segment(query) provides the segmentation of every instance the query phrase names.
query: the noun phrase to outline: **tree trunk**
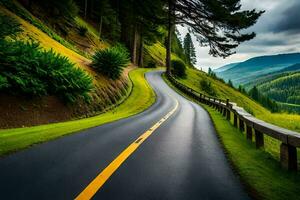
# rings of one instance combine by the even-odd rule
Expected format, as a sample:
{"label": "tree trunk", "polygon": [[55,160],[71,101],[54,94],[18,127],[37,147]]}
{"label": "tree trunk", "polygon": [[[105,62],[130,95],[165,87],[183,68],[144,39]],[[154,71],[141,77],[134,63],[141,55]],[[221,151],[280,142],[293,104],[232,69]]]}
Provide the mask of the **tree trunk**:
{"label": "tree trunk", "polygon": [[131,55],[132,59],[132,63],[134,64],[137,64],[137,48],[138,32],[137,25],[134,25],[133,41],[132,46],[132,57]]}
{"label": "tree trunk", "polygon": [[142,35],[141,34],[140,41],[139,53],[138,66],[140,67],[144,67],[144,62],[143,64],[144,60],[143,62],[144,50],[144,43]]}
{"label": "tree trunk", "polygon": [[85,0],[85,6],[84,17],[86,20],[87,16],[87,10],[88,4],[88,0]]}
{"label": "tree trunk", "polygon": [[171,50],[172,34],[174,30],[175,26],[174,24],[173,15],[174,9],[172,0],[168,0],[169,7],[168,12],[168,33],[166,45],[166,70],[168,75],[171,75]]}
{"label": "tree trunk", "polygon": [[103,20],[103,16],[100,16],[99,30],[99,39],[101,39],[102,30]]}

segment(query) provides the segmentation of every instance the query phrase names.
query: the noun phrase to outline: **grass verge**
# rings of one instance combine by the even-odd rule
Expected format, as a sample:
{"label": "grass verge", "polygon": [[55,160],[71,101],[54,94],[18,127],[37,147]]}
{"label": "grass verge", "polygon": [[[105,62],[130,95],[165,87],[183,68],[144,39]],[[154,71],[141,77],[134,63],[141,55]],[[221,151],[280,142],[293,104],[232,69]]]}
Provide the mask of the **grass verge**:
{"label": "grass verge", "polygon": [[[0,155],[4,155],[33,145],[39,143],[54,139],[62,136],[107,123],[111,122],[134,115],[139,113],[143,111],[152,105],[155,101],[155,94],[154,92],[146,80],[144,76],[146,72],[153,70],[151,69],[143,69],[139,68],[130,72],[129,75],[132,81],[133,87],[132,91],[129,97],[119,106],[103,114],[93,117],[77,120],[72,121],[38,126],[25,128],[10,129],[0,130]],[[141,98],[141,94],[143,94],[143,98]]]}
{"label": "grass verge", "polygon": [[[219,113],[212,108],[206,105],[200,104],[202,106],[208,111],[214,124],[220,140],[226,153],[226,155],[235,170],[239,175],[246,188],[251,196],[256,199],[279,200],[291,199],[295,200],[300,199],[299,185],[300,181],[300,173],[286,171],[281,168],[279,162],[268,153],[262,150],[255,148],[255,144],[247,141],[244,135],[237,129]],[[164,77],[164,80],[176,91],[189,99],[193,100],[182,93],[178,90]]]}

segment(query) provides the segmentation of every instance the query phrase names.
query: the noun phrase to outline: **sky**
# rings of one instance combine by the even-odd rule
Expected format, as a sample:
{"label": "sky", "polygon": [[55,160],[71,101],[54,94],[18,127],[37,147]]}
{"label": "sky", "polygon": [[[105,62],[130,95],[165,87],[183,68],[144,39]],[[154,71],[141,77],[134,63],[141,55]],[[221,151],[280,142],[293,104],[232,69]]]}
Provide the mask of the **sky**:
{"label": "sky", "polygon": [[[300,52],[300,0],[241,0],[242,9],[251,9],[264,10],[266,11],[259,19],[255,25],[248,29],[249,32],[255,31],[257,35],[253,40],[241,44],[236,50],[237,53],[225,59],[221,58],[215,58],[208,54],[209,48],[200,46],[195,37],[193,37],[194,44],[196,48],[197,62],[197,67],[207,71],[208,67],[215,69],[224,65],[231,63],[244,61],[255,56]],[[187,32],[187,28],[179,26],[177,27],[183,38]]]}

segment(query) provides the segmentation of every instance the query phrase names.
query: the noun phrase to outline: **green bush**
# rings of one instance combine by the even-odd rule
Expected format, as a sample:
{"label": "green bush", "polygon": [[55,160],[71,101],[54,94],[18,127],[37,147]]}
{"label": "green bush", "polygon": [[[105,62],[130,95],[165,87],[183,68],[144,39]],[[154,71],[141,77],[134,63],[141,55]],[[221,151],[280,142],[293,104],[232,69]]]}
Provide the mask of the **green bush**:
{"label": "green bush", "polygon": [[130,61],[129,54],[126,48],[120,45],[111,48],[109,48],[102,50],[98,50],[93,57],[92,67],[97,71],[110,78],[114,80],[118,79],[121,75],[123,71],[124,68],[128,65]]}
{"label": "green bush", "polygon": [[83,26],[80,26],[78,30],[79,31],[79,35],[84,36],[85,36],[88,30],[87,27]]}
{"label": "green bush", "polygon": [[172,60],[171,63],[172,74],[176,76],[177,77],[183,78],[186,77],[186,67],[183,61],[179,60]]}
{"label": "green bush", "polygon": [[42,51],[38,43],[33,43],[17,41],[13,42],[1,41],[0,44],[0,69],[0,91],[6,93],[16,95],[21,95],[31,97],[40,97],[46,95],[53,95],[57,96],[66,102],[74,102],[79,98],[89,101],[89,92],[93,89],[92,78],[83,71],[75,67],[67,58],[53,52],[52,50],[48,51]]}
{"label": "green bush", "polygon": [[209,95],[214,96],[216,96],[216,93],[213,87],[212,86],[210,81],[206,80],[202,80],[201,79],[200,84],[201,89]]}

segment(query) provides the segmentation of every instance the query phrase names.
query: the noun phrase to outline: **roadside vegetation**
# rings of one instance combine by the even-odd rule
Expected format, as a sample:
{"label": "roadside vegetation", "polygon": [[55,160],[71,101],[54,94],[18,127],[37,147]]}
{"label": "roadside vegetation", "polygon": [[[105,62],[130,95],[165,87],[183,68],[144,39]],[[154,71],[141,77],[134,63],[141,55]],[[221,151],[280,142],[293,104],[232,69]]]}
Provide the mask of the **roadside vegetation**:
{"label": "roadside vegetation", "polygon": [[124,68],[128,66],[130,62],[130,55],[127,49],[123,46],[119,44],[119,45],[109,48],[102,50],[98,50],[93,57],[92,67],[98,72],[114,80],[118,79],[121,75],[123,72]]}
{"label": "roadside vegetation", "polygon": [[[131,92],[127,99],[120,105],[100,115],[88,118],[72,121],[60,123],[56,123],[45,125],[23,128],[0,130],[0,155],[4,155],[33,145],[39,143],[54,139],[62,136],[80,131],[89,128],[97,126],[131,116],[139,113],[143,111],[152,105],[155,101],[155,93],[147,82],[144,76],[146,72],[153,70],[151,69],[140,69],[142,68],[133,70],[129,74],[130,78],[132,81],[133,87]],[[143,94],[143,98],[140,98],[140,94]]]}
{"label": "roadside vegetation", "polygon": [[0,51],[1,55],[0,60],[0,92],[15,95],[22,95],[26,97],[39,97],[47,95],[53,95],[57,96],[66,102],[71,102],[73,103],[80,98],[86,101],[90,101],[90,97],[89,93],[93,90],[92,78],[82,70],[77,68],[66,58],[52,51],[42,51],[38,43],[34,42],[25,42],[17,40],[6,40],[6,37],[14,37],[21,31],[20,24],[12,18],[0,14]]}

